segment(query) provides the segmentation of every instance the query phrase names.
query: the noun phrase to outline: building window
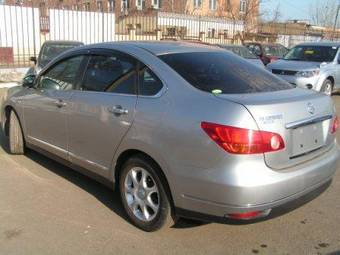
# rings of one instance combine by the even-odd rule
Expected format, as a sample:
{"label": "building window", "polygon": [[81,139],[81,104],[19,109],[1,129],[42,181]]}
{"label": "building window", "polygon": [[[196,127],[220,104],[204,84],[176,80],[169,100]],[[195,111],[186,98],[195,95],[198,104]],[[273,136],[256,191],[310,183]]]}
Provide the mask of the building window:
{"label": "building window", "polygon": [[145,6],[145,0],[136,0],[136,6],[138,10],[143,10]]}
{"label": "building window", "polygon": [[230,0],[226,0],[226,11],[230,11],[229,12],[231,11],[231,4]]}
{"label": "building window", "polygon": [[129,1],[127,0],[122,0],[121,3],[121,11],[124,12],[128,11],[129,5]]}
{"label": "building window", "polygon": [[202,0],[193,0],[194,2],[194,8],[201,8],[202,6]]}
{"label": "building window", "polygon": [[152,7],[155,9],[159,9],[160,7],[160,0],[152,0]]}
{"label": "building window", "polygon": [[85,4],[84,2],[84,10],[86,11],[90,11],[90,2],[86,2]]}
{"label": "building window", "polygon": [[113,0],[108,0],[108,11],[110,12],[114,12],[115,6],[115,1]]}
{"label": "building window", "polygon": [[97,9],[99,12],[103,12],[103,4],[101,0],[97,0]]}
{"label": "building window", "polygon": [[245,13],[247,9],[247,0],[240,0],[240,13]]}
{"label": "building window", "polygon": [[216,10],[217,8],[217,0],[209,0],[209,9],[212,10]]}

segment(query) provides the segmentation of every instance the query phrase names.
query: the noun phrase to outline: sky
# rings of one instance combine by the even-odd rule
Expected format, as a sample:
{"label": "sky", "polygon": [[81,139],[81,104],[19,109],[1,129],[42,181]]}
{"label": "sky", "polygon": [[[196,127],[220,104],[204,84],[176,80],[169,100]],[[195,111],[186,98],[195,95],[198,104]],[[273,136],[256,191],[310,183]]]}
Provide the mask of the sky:
{"label": "sky", "polygon": [[309,14],[309,10],[310,6],[312,3],[318,1],[316,0],[263,0],[264,3],[261,5],[261,9],[267,11],[269,12],[267,13],[273,12],[276,8],[279,3],[280,5],[280,9],[282,16],[281,15],[281,20],[295,19],[302,20],[308,20],[310,19]]}

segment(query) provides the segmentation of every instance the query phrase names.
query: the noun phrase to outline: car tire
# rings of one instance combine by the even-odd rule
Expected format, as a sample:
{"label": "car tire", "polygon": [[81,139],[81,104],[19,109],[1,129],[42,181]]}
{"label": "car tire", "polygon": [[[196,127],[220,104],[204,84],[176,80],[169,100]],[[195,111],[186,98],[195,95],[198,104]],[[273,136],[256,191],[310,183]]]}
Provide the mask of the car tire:
{"label": "car tire", "polygon": [[143,230],[149,232],[155,231],[167,226],[170,227],[175,223],[172,216],[172,208],[170,198],[161,176],[159,167],[154,162],[143,155],[136,155],[127,160],[123,166],[119,179],[119,187],[122,203],[127,214],[130,220],[134,225]]}
{"label": "car tire", "polygon": [[9,125],[9,150],[11,154],[15,154],[17,155],[24,154],[25,149],[24,140],[22,129],[18,118],[15,112],[11,110],[10,114]]}
{"label": "car tire", "polygon": [[321,92],[329,96],[331,96],[333,91],[333,86],[334,86],[332,81],[328,79],[326,79],[323,84],[320,91]]}

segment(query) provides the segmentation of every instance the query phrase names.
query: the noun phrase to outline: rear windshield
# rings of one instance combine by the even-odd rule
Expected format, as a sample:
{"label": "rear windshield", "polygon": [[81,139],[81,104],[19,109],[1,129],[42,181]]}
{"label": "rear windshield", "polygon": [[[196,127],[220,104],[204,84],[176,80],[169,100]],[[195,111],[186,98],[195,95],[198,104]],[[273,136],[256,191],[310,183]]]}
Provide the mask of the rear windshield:
{"label": "rear windshield", "polygon": [[188,82],[195,87],[201,90],[215,94],[239,94],[248,93],[267,92],[290,89],[293,87],[290,84],[275,76],[262,68],[257,67],[243,59],[233,54],[226,52],[194,52],[192,53],[181,53],[161,55],[160,58],[180,75]]}

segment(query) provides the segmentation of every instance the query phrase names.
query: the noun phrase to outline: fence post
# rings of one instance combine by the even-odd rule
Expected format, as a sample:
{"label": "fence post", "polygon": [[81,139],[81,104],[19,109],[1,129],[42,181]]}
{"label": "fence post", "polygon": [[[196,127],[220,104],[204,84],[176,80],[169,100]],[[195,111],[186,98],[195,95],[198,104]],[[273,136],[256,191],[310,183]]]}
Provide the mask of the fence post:
{"label": "fence post", "polygon": [[105,39],[104,38],[104,32],[105,34],[104,29],[105,31],[104,26],[105,26],[104,21],[104,9],[102,9],[102,41],[103,43]]}
{"label": "fence post", "polygon": [[199,32],[198,30],[199,36],[199,40],[203,40],[201,38],[201,16],[200,14],[198,18],[199,20]]}
{"label": "fence post", "polygon": [[200,32],[199,34],[199,38],[201,41],[205,41],[206,37],[206,33],[204,32]]}
{"label": "fence post", "polygon": [[136,29],[135,28],[131,28],[130,30],[129,28],[129,40],[136,40]]}
{"label": "fence post", "polygon": [[31,4],[32,14],[33,30],[33,47],[34,57],[36,57],[36,47],[35,32],[35,17],[34,8],[33,1],[31,2],[32,6]]}
{"label": "fence post", "polygon": [[162,33],[161,29],[156,29],[156,40],[161,40],[162,38]]}

